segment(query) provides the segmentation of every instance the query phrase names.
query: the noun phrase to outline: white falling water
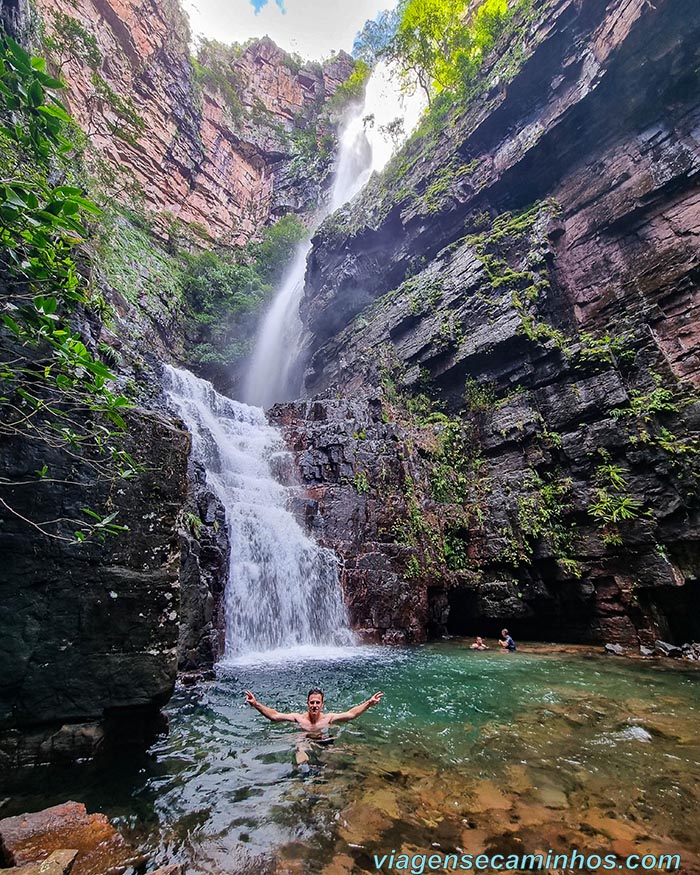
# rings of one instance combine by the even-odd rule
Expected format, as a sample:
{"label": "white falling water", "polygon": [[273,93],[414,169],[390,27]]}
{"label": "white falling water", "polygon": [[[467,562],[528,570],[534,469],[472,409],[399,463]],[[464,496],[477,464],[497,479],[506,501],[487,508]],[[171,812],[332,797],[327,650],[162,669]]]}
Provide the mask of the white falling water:
{"label": "white falling water", "polygon": [[[342,130],[338,162],[330,204],[320,213],[318,224],[328,215],[353,198],[367,182],[373,173],[381,171],[400,142],[412,132],[425,106],[425,99],[418,89],[408,96],[401,86],[399,76],[386,64],[378,64],[367,84],[364,103],[353,108]],[[298,395],[300,390],[298,360],[302,327],[299,315],[299,307],[303,293],[307,257],[311,248],[311,241],[307,240],[299,246],[294,260],[261,325],[246,379],[243,396],[249,403],[267,407],[277,401],[288,400]],[[386,127],[400,119],[400,128],[391,134]]]}
{"label": "white falling water", "polygon": [[225,597],[226,629],[224,661],[253,653],[313,645],[339,646],[352,643],[338,577],[338,562],[333,552],[320,547],[307,536],[286,507],[290,491],[274,478],[271,467],[289,453],[279,431],[268,424],[262,410],[219,395],[211,384],[184,370],[167,367],[170,381],[169,397],[192,435],[192,453],[206,468],[208,485],[225,507],[231,548],[228,586]]}

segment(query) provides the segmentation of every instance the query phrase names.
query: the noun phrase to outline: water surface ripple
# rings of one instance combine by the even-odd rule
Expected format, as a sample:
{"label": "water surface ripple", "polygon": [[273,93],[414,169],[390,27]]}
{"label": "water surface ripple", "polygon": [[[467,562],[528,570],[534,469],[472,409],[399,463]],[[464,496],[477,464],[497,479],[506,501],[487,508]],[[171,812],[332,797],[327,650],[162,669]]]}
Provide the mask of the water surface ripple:
{"label": "water surface ripple", "polygon": [[[143,758],[44,773],[17,792],[12,807],[18,811],[75,798],[110,815],[159,865],[183,861],[189,873],[283,872],[332,875],[373,870],[372,854],[402,848],[410,852],[535,852],[539,849],[569,850],[573,846],[594,853],[681,853],[686,872],[700,866],[700,740],[697,733],[700,672],[665,663],[642,663],[584,654],[470,652],[462,642],[402,649],[376,648],[302,649],[286,660],[281,653],[242,659],[220,668],[218,679],[197,690],[179,691],[168,708],[172,729]],[[303,776],[295,770],[293,752],[299,733],[290,724],[271,724],[243,703],[242,689],[252,688],[260,700],[283,710],[300,710],[311,685],[324,688],[328,710],[344,709],[382,688],[386,699],[353,723],[337,728],[335,745],[313,751],[311,775]]]}

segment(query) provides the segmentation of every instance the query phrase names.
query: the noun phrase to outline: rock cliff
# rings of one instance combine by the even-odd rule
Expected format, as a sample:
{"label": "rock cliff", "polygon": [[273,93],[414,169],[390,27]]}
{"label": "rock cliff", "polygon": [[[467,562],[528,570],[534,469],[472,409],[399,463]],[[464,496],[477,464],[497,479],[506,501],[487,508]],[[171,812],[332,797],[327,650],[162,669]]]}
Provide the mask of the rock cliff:
{"label": "rock cliff", "polygon": [[[373,179],[357,200],[321,225],[310,257],[303,311],[308,355],[307,393],[372,393],[391,404],[383,418],[407,426],[426,478],[405,473],[393,484],[404,496],[377,550],[376,514],[364,514],[365,503],[386,493],[378,467],[368,458],[356,467],[351,413],[338,414],[343,438],[330,450],[311,406],[291,412],[293,443],[342,460],[335,489],[359,476],[364,497],[353,523],[354,563],[390,562],[420,609],[389,624],[405,636],[427,627],[428,593],[443,579],[444,628],[472,633],[507,620],[524,635],[593,640],[650,641],[659,631],[678,640],[698,637],[700,534],[697,497],[699,437],[697,305],[700,155],[698,102],[700,10],[691,0],[550,1],[535,4],[483,66],[479,93],[429,120],[382,176]],[[314,495],[322,467],[305,465],[301,467]],[[331,531],[340,532],[334,503],[320,512]],[[396,566],[397,543],[419,551]]]}
{"label": "rock cliff", "polygon": [[163,235],[181,223],[205,243],[212,240],[241,245],[260,232],[260,227],[275,216],[312,210],[318,201],[320,184],[328,171],[333,135],[328,114],[320,115],[329,98],[352,71],[353,61],[343,53],[323,64],[301,65],[266,38],[252,43],[238,53],[213,43],[203,65],[190,57],[188,23],[176,1],[137,3],[126,0],[41,0],[35,5],[42,18],[47,52],[68,83],[65,102],[104,163],[98,167],[120,199],[136,202],[158,217]]}
{"label": "rock cliff", "polygon": [[[185,498],[189,435],[158,414],[134,410],[129,417],[128,448],[136,459],[147,464],[146,472],[124,481],[96,478],[93,468],[69,455],[22,439],[7,441],[3,450],[4,476],[18,485],[3,492],[14,513],[3,507],[0,540],[4,559],[0,580],[3,610],[0,620],[0,771],[20,765],[89,756],[104,742],[143,742],[159,723],[160,708],[170,698],[176,677],[180,594],[179,583],[180,547],[175,523]],[[83,517],[85,505],[111,508],[129,532],[81,544],[40,536],[17,515],[38,521]],[[51,466],[52,479],[44,485],[31,484],[34,472],[44,464]]]}

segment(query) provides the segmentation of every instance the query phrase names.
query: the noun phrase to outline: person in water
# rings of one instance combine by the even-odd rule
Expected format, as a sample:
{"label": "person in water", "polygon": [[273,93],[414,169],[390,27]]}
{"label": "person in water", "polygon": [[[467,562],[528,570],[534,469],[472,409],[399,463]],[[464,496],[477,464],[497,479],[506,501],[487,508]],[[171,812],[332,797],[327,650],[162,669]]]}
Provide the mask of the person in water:
{"label": "person in water", "polygon": [[482,637],[477,636],[476,641],[470,645],[470,649],[478,650],[482,651],[489,648],[483,641]]}
{"label": "person in water", "polygon": [[513,639],[510,635],[507,629],[503,628],[501,634],[503,639],[499,640],[499,645],[506,650],[510,652],[515,652],[517,648],[515,643]]}
{"label": "person in water", "polygon": [[[264,705],[257,700],[251,691],[245,690],[246,702],[257,710],[268,719],[274,722],[288,722],[295,723],[305,731],[308,740],[322,744],[332,740],[323,734],[331,725],[350,721],[361,715],[370,707],[379,703],[384,695],[380,690],[367,700],[343,712],[333,712],[323,713],[324,699],[324,692],[319,689],[310,689],[307,698],[307,711],[285,713]],[[296,750],[296,764],[301,767],[308,763],[308,744],[298,744]]]}

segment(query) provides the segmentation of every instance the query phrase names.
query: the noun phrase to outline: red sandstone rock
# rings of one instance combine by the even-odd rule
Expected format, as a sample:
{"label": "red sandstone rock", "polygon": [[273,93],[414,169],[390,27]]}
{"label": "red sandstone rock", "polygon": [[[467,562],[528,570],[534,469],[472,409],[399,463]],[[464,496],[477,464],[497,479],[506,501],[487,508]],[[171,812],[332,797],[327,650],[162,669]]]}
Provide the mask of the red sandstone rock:
{"label": "red sandstone rock", "polygon": [[0,869],[0,873],[6,873],[13,875],[69,875],[77,855],[79,851],[70,849],[56,850],[43,860],[15,867],[9,870]]}
{"label": "red sandstone rock", "polygon": [[[70,52],[54,52],[53,61],[60,66],[69,86],[62,98],[104,158],[126,179],[134,179],[143,192],[146,208],[162,216],[163,228],[171,217],[196,225],[213,238],[243,245],[265,224],[275,206],[276,176],[284,171],[294,150],[290,135],[301,120],[312,123],[323,104],[352,71],[353,61],[343,53],[325,64],[295,69],[283,62],[288,58],[268,37],[249,46],[235,62],[230,74],[244,111],[237,115],[217,88],[205,82],[197,82],[189,54],[187,23],[177,5],[129,0],[38,0],[37,6],[50,35],[55,29],[55,14],[70,16],[95,37],[103,60],[96,70]],[[110,100],[95,84],[96,75],[122,98],[130,99],[144,123],[144,130],[131,140],[116,136],[113,129],[121,123]]]}
{"label": "red sandstone rock", "polygon": [[25,814],[0,820],[0,848],[7,863],[14,866],[45,860],[55,851],[68,848],[75,849],[77,854],[70,875],[102,875],[121,872],[130,866],[145,862],[144,858],[120,835],[103,814],[87,814],[85,805],[70,801],[35,813]]}

